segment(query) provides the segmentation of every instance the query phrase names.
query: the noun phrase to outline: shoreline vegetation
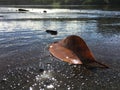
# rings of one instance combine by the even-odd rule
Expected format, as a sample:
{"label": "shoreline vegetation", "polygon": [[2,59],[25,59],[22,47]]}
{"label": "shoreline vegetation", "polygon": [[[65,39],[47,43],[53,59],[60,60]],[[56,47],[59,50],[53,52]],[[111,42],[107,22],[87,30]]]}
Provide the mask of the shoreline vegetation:
{"label": "shoreline vegetation", "polygon": [[52,5],[56,6],[65,5],[119,5],[120,4],[120,0],[0,0],[0,5]]}

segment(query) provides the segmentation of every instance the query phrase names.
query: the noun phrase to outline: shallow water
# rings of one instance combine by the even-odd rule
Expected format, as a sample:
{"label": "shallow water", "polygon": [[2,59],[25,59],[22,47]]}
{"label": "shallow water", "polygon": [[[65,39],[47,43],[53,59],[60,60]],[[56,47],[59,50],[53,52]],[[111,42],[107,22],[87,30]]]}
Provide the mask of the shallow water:
{"label": "shallow water", "polygon": [[[28,7],[23,9],[30,10],[27,12],[22,12],[18,11],[18,7],[15,8],[11,7],[5,7],[1,6],[0,9],[0,90],[98,90],[120,90],[119,82],[120,84],[120,58],[119,54],[120,50],[120,14],[119,7],[115,8],[108,7],[104,9],[95,7],[96,8],[88,9],[84,6],[79,8],[64,8],[66,9],[60,8],[32,8]],[[57,59],[50,55],[48,48],[51,42],[60,40],[65,37],[74,34],[80,36],[84,39],[94,54],[97,60],[104,63],[109,65],[110,69],[101,69],[87,70],[84,66],[80,66],[70,65]],[[45,30],[54,30],[58,31],[58,35],[51,35],[45,32]],[[48,13],[43,13],[45,9]]]}

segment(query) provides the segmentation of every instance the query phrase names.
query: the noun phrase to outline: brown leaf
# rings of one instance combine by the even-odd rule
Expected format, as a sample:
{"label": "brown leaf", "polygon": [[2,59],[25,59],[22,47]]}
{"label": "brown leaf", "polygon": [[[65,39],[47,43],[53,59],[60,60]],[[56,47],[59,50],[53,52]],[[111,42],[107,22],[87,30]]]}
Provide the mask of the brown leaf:
{"label": "brown leaf", "polygon": [[95,60],[93,53],[92,53],[83,39],[78,36],[74,35],[70,35],[72,36],[69,36],[62,40],[58,42],[56,42],[50,45],[50,46],[49,50],[52,55],[61,60],[72,64],[83,64],[88,67],[88,66],[91,67],[98,67],[107,68],[108,66],[101,63]]}

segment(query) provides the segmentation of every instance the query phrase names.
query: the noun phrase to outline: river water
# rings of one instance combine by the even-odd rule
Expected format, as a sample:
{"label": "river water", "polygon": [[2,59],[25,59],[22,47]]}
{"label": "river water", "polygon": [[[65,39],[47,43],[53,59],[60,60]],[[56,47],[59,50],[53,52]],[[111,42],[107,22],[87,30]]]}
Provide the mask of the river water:
{"label": "river water", "polygon": [[[71,6],[63,8],[38,7],[30,7],[24,6],[20,7],[20,6],[13,7],[6,6],[8,7],[1,6],[0,9],[0,90],[119,90],[120,88],[120,84],[119,86],[120,80],[120,7],[98,6],[100,7],[94,6]],[[86,42],[89,47],[94,54],[97,60],[106,64],[109,65],[110,69],[97,69],[91,70],[87,69],[83,66],[70,65],[55,58],[55,57],[51,56],[48,50],[49,45],[54,42],[62,39],[69,35],[74,35],[72,34],[82,37]],[[55,30],[59,33],[56,35],[52,35],[45,32],[47,30]],[[19,11],[19,7],[29,11]]]}

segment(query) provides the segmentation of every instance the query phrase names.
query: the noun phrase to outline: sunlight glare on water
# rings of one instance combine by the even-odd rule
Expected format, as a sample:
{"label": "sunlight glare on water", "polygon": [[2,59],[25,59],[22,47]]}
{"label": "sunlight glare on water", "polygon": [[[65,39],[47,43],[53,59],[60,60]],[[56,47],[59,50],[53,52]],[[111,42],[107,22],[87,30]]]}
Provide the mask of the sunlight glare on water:
{"label": "sunlight glare on water", "polygon": [[[48,70],[50,71],[45,71],[41,74],[36,76],[36,81],[32,86],[31,88],[33,88],[33,90],[36,88],[39,88],[40,90],[44,89],[42,90],[47,89],[51,89],[55,88],[56,84],[57,86],[57,81],[52,74],[52,71]],[[38,85],[39,85],[39,86],[38,87]]]}

